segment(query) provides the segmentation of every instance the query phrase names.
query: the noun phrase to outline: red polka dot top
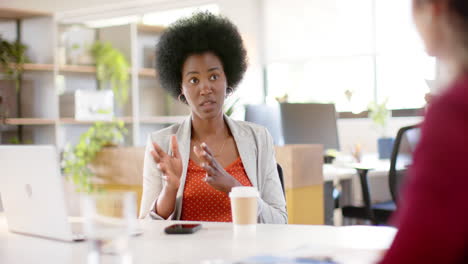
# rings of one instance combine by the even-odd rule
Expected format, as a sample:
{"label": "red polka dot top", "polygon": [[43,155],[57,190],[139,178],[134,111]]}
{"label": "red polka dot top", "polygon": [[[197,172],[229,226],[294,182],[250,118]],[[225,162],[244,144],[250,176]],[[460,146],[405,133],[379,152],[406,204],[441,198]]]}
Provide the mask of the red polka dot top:
{"label": "red polka dot top", "polygon": [[[207,172],[190,159],[188,166],[183,196],[181,220],[201,221],[224,222],[232,222],[230,199],[228,194],[217,190],[204,181]],[[244,186],[252,186],[252,185],[244,169],[243,164],[239,156],[239,158],[224,169]]]}

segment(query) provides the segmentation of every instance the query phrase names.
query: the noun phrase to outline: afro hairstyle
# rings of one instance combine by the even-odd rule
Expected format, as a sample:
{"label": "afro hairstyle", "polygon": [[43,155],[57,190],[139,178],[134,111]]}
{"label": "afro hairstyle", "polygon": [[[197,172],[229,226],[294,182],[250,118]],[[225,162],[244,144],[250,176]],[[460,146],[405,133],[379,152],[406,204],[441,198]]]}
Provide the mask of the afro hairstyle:
{"label": "afro hairstyle", "polygon": [[164,31],[156,48],[156,67],[162,87],[166,90],[173,96],[177,98],[181,92],[182,74],[182,68],[185,61],[190,55],[211,52],[217,56],[221,60],[227,80],[227,86],[234,90],[242,79],[247,67],[247,53],[244,47],[242,39],[236,26],[226,18],[212,14],[208,12],[198,12],[189,17],[180,19],[173,23]]}

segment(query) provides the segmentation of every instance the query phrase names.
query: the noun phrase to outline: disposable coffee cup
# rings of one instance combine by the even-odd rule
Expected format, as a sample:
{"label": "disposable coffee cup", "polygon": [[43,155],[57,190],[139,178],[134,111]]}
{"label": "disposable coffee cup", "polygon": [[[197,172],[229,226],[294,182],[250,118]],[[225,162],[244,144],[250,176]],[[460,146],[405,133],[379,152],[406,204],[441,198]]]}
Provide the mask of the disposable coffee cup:
{"label": "disposable coffee cup", "polygon": [[259,196],[258,191],[253,187],[233,187],[229,195],[231,202],[232,219],[235,228],[250,229],[255,229],[257,221],[257,199]]}

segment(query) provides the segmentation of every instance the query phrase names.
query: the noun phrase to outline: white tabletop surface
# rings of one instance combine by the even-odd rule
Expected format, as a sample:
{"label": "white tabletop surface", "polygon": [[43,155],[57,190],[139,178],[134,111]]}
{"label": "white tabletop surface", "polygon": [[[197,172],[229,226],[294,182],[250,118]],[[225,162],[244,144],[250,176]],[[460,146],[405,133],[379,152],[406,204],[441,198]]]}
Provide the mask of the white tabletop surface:
{"label": "white tabletop surface", "polygon": [[[257,225],[257,232],[253,235],[234,235],[232,223],[202,223],[203,228],[194,234],[188,235],[167,235],[163,232],[163,228],[173,223],[168,221],[145,220],[140,223],[145,233],[138,237],[131,238],[131,245],[133,257],[133,263],[213,263],[233,263],[251,256],[262,255],[329,256],[341,263],[374,263],[381,255],[383,250],[388,248],[397,230],[390,227],[353,226],[345,227],[293,225]],[[86,242],[69,243],[21,235],[8,232],[5,218],[0,212],[0,263],[28,264],[33,263],[86,263],[87,259],[88,246]]]}
{"label": "white tabletop surface", "polygon": [[357,178],[357,173],[356,168],[368,168],[370,169],[368,173],[369,177],[384,176],[388,175],[390,164],[390,159],[379,160],[376,154],[368,154],[370,155],[365,155],[360,163],[353,162],[349,157],[344,157],[342,160],[336,161],[332,164],[323,164],[323,176],[325,182],[330,181],[336,181],[350,179],[356,176]]}

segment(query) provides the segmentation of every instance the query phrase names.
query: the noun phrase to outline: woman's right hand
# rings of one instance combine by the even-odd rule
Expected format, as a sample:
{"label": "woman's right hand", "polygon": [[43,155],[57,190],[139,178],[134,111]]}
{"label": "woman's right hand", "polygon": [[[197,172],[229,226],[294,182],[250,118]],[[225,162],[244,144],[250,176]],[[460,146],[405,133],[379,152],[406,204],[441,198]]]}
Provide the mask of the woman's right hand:
{"label": "woman's right hand", "polygon": [[180,184],[180,180],[182,172],[182,162],[178,146],[177,140],[175,135],[171,136],[172,155],[168,155],[167,153],[163,151],[159,145],[153,142],[154,150],[150,152],[153,158],[156,163],[158,168],[163,174],[162,178],[166,182],[166,186],[172,190],[178,190]]}

